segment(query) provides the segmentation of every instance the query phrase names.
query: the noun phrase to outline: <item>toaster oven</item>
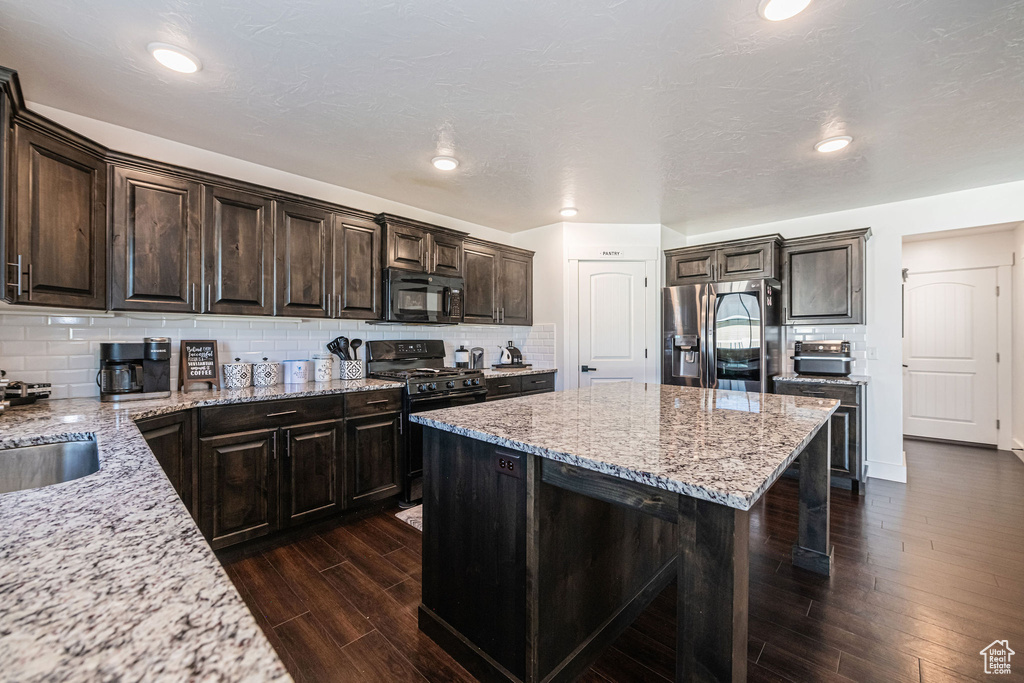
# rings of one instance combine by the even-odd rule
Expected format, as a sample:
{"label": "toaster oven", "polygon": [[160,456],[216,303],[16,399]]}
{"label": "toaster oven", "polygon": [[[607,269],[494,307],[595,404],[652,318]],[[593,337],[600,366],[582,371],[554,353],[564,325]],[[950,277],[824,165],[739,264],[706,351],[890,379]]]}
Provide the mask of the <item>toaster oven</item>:
{"label": "toaster oven", "polygon": [[850,342],[841,340],[832,341],[796,341],[794,345],[794,354],[792,358],[794,362],[794,369],[797,374],[806,375],[847,376],[851,373],[853,360]]}

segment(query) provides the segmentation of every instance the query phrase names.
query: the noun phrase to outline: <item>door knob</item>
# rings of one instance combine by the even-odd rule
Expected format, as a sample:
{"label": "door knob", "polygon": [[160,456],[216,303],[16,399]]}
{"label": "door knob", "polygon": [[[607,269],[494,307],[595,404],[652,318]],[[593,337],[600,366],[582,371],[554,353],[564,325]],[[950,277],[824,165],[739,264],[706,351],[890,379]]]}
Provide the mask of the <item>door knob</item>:
{"label": "door knob", "polygon": [[590,372],[597,371],[597,368],[589,367],[588,365],[584,365],[580,368],[582,372]]}

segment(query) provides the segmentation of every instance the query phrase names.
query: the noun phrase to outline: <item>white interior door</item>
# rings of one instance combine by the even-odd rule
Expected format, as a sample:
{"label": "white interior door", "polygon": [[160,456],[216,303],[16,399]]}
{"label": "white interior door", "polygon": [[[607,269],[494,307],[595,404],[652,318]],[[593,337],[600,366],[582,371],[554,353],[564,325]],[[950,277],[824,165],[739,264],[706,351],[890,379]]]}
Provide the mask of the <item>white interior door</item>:
{"label": "white interior door", "polygon": [[997,269],[984,269],[940,272],[910,275],[905,286],[904,387],[904,434],[909,435],[993,445],[997,443]]}
{"label": "white interior door", "polygon": [[[579,261],[579,387],[587,387],[597,383],[626,380],[640,382],[645,381],[645,343],[646,329],[645,262]],[[592,369],[586,372],[581,369],[585,366]]]}

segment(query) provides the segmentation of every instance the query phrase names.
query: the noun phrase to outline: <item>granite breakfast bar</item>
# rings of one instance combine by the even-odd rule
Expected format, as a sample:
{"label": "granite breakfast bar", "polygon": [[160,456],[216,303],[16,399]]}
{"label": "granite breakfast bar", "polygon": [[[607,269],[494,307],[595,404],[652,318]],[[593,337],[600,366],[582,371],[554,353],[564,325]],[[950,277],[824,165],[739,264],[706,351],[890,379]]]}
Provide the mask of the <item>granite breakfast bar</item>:
{"label": "granite breakfast bar", "polygon": [[793,549],[793,564],[828,576],[832,567],[829,537],[829,418],[839,404],[833,400],[615,382],[582,389],[416,414],[411,418],[424,426],[424,492],[423,589],[419,626],[482,680],[559,681],[577,677],[673,579],[678,579],[676,681],[742,681],[746,679],[749,510],[798,455],[801,459],[798,537]]}

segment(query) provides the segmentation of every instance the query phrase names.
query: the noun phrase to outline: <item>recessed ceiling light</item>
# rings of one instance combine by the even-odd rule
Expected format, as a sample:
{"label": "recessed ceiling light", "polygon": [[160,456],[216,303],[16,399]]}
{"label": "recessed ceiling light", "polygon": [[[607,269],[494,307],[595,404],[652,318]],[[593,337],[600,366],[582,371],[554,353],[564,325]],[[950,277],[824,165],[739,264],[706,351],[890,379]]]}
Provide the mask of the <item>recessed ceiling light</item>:
{"label": "recessed ceiling light", "polygon": [[814,149],[819,152],[826,153],[835,152],[846,148],[852,141],[852,137],[848,136],[835,136],[823,140],[814,145]]}
{"label": "recessed ceiling light", "polygon": [[168,68],[181,73],[195,73],[203,67],[199,59],[184,49],[164,43],[150,43],[146,48],[159,63]]}
{"label": "recessed ceiling light", "polygon": [[458,167],[459,163],[457,159],[449,156],[437,156],[432,159],[432,163],[436,169],[444,171],[451,171]]}
{"label": "recessed ceiling light", "polygon": [[578,214],[578,210],[574,207],[565,207],[560,210],[560,215],[564,217],[573,217]]}
{"label": "recessed ceiling light", "polygon": [[770,21],[780,21],[788,19],[800,13],[810,4],[811,0],[761,0],[758,8],[758,12],[761,17]]}

